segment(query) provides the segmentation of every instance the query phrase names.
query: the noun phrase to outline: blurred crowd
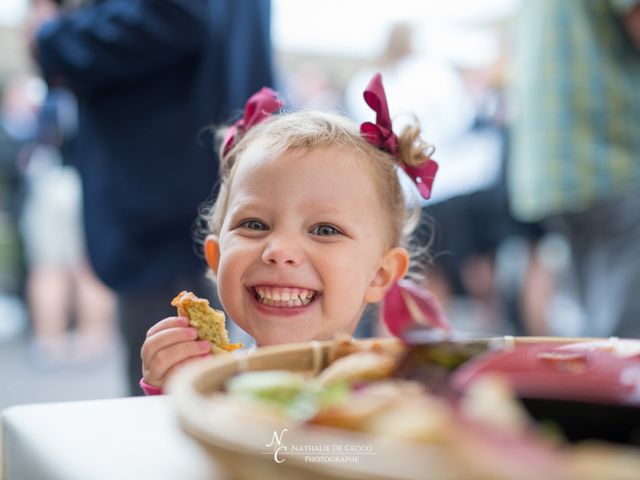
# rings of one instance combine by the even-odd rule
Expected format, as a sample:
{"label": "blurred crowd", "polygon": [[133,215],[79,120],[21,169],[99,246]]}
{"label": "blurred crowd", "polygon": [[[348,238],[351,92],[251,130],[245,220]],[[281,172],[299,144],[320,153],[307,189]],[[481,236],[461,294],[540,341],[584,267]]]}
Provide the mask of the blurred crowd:
{"label": "blurred crowd", "polygon": [[[272,69],[268,2],[174,0],[150,13],[141,1],[68,2],[33,0],[25,28],[25,50],[37,73],[3,78],[0,126],[0,328],[0,342],[19,335],[30,338],[25,355],[35,370],[70,368],[114,354],[118,324],[133,357],[139,350],[126,336],[140,336],[147,326],[140,317],[151,308],[169,309],[170,293],[187,287],[207,295],[199,276],[204,269],[196,257],[159,268],[174,249],[191,253],[191,225],[214,184],[216,167],[210,139],[195,141],[202,127],[232,119],[252,91],[265,84],[278,88],[291,108],[320,108],[345,113],[359,122],[370,119],[360,93],[374,70],[382,73],[397,130],[410,114],[418,117],[440,167],[432,199],[420,204],[420,224],[413,241],[425,247],[426,287],[436,294],[457,329],[476,334],[490,334],[640,337],[640,304],[635,293],[640,284],[640,166],[640,5],[630,0],[540,0],[522,3],[507,17],[466,27],[484,39],[466,54],[447,50],[447,36],[426,35],[408,20],[388,25],[380,51],[368,58],[334,58],[310,54],[301,59],[276,50]],[[368,312],[358,334],[373,335],[382,332],[375,312]],[[192,185],[182,169],[193,168],[201,183]],[[137,363],[129,365],[133,394]],[[206,167],[196,167],[208,155],[212,159]]]}

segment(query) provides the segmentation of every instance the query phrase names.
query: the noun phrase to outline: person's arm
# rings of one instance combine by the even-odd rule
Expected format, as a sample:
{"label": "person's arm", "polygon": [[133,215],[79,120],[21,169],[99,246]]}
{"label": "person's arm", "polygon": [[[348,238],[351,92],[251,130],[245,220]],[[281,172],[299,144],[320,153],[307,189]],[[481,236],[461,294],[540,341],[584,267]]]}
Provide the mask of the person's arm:
{"label": "person's arm", "polygon": [[209,16],[207,0],[109,0],[95,6],[85,7],[59,17],[43,25],[38,31],[36,41],[36,55],[46,80],[60,80],[77,90],[88,92],[110,87],[142,77],[158,74],[192,55],[197,55],[205,40]]}
{"label": "person's arm", "polygon": [[624,14],[623,19],[624,24],[628,34],[632,41],[637,51],[640,52],[640,4],[637,4],[632,8]]}
{"label": "person's arm", "polygon": [[640,0],[609,0],[610,5],[616,14],[620,16],[626,32],[633,44],[636,50],[640,53]]}

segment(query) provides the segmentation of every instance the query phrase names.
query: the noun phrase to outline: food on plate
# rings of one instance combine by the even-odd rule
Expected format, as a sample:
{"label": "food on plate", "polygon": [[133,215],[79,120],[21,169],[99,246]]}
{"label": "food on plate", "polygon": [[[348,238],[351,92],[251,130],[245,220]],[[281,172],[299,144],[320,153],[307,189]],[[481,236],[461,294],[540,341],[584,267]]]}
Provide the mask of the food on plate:
{"label": "food on plate", "polygon": [[333,430],[337,436],[364,435],[390,442],[428,444],[451,459],[451,464],[465,473],[462,478],[523,479],[551,478],[555,479],[636,478],[640,468],[637,433],[640,429],[640,399],[635,392],[640,391],[640,341],[613,340],[592,342],[496,342],[484,340],[458,342],[452,339],[420,345],[405,345],[396,341],[370,339],[361,341],[340,337],[327,349],[320,371],[274,370],[252,371],[236,374],[227,380],[222,398],[234,406],[243,405],[249,410],[277,412],[277,422],[283,421],[304,435],[305,429]]}
{"label": "food on plate", "polygon": [[640,359],[640,341],[632,339],[620,339],[616,337],[612,337],[606,340],[587,341],[569,344],[559,348],[558,350],[568,350],[578,352],[588,350],[609,352],[617,357],[624,358],[633,358]]}
{"label": "food on plate", "polygon": [[353,383],[361,381],[370,381],[389,377],[393,372],[397,365],[397,361],[390,355],[368,351],[360,351],[340,358],[335,361],[325,369],[318,375],[318,381],[323,385],[328,385],[337,382],[343,381],[349,383]]}
{"label": "food on plate", "polygon": [[507,381],[499,375],[487,375],[478,379],[471,384],[458,404],[459,410],[465,417],[486,425],[508,432],[516,433],[524,433],[531,425],[531,420],[521,403],[515,400],[513,391]]}
{"label": "food on plate", "polygon": [[282,370],[269,370],[248,372],[233,377],[226,383],[226,391],[234,400],[264,411],[270,410],[293,420],[306,420],[314,415],[319,411],[333,404],[342,402],[348,391],[346,382],[337,381],[329,386],[321,385],[315,378],[299,373]]}
{"label": "food on plate", "polygon": [[215,354],[227,352],[242,348],[243,344],[239,343],[231,344],[229,340],[228,333],[225,326],[225,314],[221,311],[210,308],[208,300],[200,298],[191,292],[186,291],[182,291],[171,301],[171,305],[177,307],[178,316],[188,317],[190,325],[198,330],[198,338],[201,340],[208,340],[211,344],[211,353]]}
{"label": "food on plate", "polygon": [[444,441],[451,431],[452,412],[442,399],[430,394],[421,386],[415,382],[397,379],[388,379],[367,384],[356,390],[351,390],[342,402],[337,402],[319,411],[308,422],[313,424],[374,433],[409,440],[436,443]]}
{"label": "food on plate", "polygon": [[335,338],[329,352],[329,356],[328,360],[329,364],[342,357],[358,352],[373,352],[388,355],[398,359],[402,357],[406,352],[406,347],[399,340],[392,338],[379,339],[375,338],[369,339],[361,339],[356,341],[349,335],[343,334]]}

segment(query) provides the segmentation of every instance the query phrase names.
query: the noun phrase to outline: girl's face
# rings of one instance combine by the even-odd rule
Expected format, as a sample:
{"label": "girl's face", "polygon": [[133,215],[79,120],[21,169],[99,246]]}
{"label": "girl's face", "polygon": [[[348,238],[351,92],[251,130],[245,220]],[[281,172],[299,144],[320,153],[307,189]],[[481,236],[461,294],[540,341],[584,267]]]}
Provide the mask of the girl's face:
{"label": "girl's face", "polygon": [[254,337],[258,345],[331,338],[337,332],[352,333],[366,304],[381,300],[392,281],[404,274],[408,262],[406,250],[398,248],[385,250],[384,239],[388,237],[371,174],[363,164],[346,152],[333,148],[320,148],[305,152],[292,150],[272,160],[242,158],[230,185],[227,213],[218,238],[210,236],[208,240],[209,262],[216,273],[220,298],[227,312],[238,325]]}

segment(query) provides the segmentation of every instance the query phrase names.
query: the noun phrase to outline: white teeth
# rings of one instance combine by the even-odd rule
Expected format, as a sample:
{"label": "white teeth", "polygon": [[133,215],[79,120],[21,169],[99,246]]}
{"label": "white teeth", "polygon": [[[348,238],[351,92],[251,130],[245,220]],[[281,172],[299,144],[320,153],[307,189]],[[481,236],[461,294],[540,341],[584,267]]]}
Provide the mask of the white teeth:
{"label": "white teeth", "polygon": [[258,300],[265,305],[272,305],[286,307],[290,307],[307,305],[312,301],[315,295],[314,291],[306,289],[295,288],[261,287],[263,286],[254,288]]}

